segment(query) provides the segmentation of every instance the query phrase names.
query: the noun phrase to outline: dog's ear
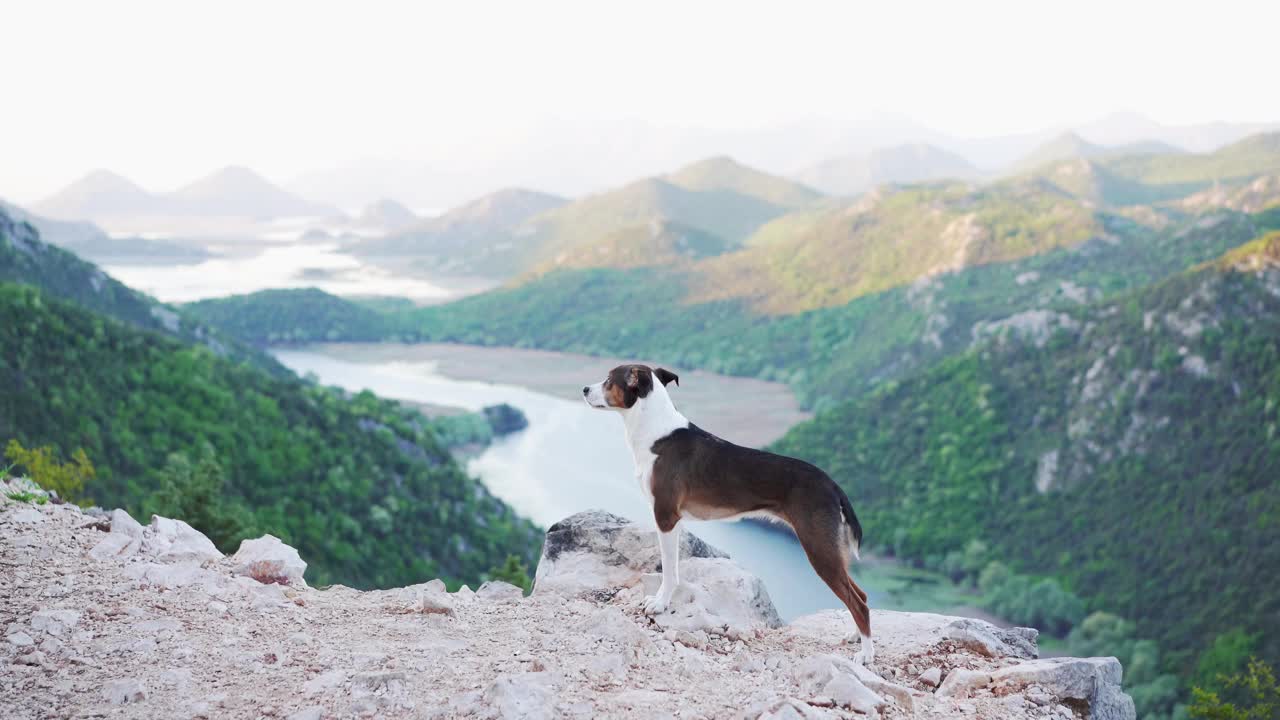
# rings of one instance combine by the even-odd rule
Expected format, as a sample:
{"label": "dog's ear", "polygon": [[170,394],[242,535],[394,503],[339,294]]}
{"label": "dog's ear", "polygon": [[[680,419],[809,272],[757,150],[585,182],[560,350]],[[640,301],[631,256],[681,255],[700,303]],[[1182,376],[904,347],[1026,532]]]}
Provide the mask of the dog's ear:
{"label": "dog's ear", "polygon": [[657,368],[654,372],[655,375],[661,382],[665,386],[674,381],[679,386],[679,380],[676,374],[664,368]]}
{"label": "dog's ear", "polygon": [[628,369],[626,377],[626,383],[628,388],[632,390],[637,390],[641,384],[640,369],[638,366],[633,366]]}

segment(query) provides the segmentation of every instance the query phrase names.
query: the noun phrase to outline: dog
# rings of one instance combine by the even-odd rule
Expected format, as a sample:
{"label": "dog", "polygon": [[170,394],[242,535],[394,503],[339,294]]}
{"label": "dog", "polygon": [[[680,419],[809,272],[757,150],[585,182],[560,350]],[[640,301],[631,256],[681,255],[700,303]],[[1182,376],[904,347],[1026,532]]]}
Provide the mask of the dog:
{"label": "dog", "polygon": [[679,536],[681,519],[724,520],[755,516],[783,522],[794,531],[815,571],[847,607],[862,638],[857,659],[868,665],[874,658],[867,596],[847,572],[851,560],[858,557],[863,532],[848,497],[823,470],[800,460],[736,445],[698,428],[677,410],[666,388],[671,383],[679,384],[677,375],[669,370],[631,363],[614,368],[603,381],[583,387],[584,401],[593,408],[616,411],[621,415],[635,462],[636,481],[651,502],[658,530],[662,564],[662,580],[657,594],[644,600],[644,611],[651,616],[666,611],[678,586]]}

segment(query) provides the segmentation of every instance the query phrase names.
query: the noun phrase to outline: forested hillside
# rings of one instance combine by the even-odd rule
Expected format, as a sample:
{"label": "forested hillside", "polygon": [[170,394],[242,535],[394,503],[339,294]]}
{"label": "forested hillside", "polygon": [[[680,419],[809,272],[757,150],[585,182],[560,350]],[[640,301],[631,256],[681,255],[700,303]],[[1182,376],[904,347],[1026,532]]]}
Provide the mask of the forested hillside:
{"label": "forested hillside", "polygon": [[[528,562],[537,557],[539,532],[463,472],[444,446],[434,426],[415,411],[365,393],[349,398],[339,391],[282,378],[219,357],[207,349],[135,329],[21,285],[0,286],[0,405],[0,438],[16,438],[28,447],[50,444],[67,454],[82,447],[97,467],[98,477],[85,491],[94,501],[145,515],[167,484],[192,480],[188,468],[211,460],[221,469],[211,473],[226,482],[225,492],[214,492],[226,504],[225,513],[250,531],[274,533],[308,553],[315,582],[371,587],[407,584],[438,576],[473,583],[513,553]],[[197,488],[176,488],[178,497]]]}
{"label": "forested hillside", "polygon": [[31,223],[14,220],[4,208],[0,208],[0,281],[20,282],[43,288],[53,295],[71,300],[87,308],[143,329],[158,331],[188,342],[201,343],[217,354],[250,363],[269,371],[281,374],[287,372],[270,357],[240,342],[236,335],[226,334],[117,281],[92,264],[61,248],[45,242]]}
{"label": "forested hillside", "polygon": [[1015,571],[1059,578],[1091,608],[1137,620],[1139,635],[1159,642],[1168,669],[1188,677],[1222,645],[1280,660],[1280,641],[1273,632],[1280,601],[1273,579],[1280,560],[1280,237],[1274,234],[1228,254],[1224,260],[1107,302],[1060,313],[1044,335],[1006,326],[973,351],[945,360],[924,373],[839,404],[794,429],[775,448],[826,468],[851,494],[872,547],[941,567],[947,555],[978,539]]}

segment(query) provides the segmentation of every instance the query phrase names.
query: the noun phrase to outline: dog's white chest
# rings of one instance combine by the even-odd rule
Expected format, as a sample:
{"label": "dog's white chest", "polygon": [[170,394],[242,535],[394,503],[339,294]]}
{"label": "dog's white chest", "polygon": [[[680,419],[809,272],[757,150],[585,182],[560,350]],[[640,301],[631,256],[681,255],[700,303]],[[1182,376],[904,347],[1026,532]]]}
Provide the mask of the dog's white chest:
{"label": "dog's white chest", "polygon": [[635,479],[642,494],[652,505],[654,500],[652,484],[652,475],[657,456],[648,450],[644,450],[635,454]]}

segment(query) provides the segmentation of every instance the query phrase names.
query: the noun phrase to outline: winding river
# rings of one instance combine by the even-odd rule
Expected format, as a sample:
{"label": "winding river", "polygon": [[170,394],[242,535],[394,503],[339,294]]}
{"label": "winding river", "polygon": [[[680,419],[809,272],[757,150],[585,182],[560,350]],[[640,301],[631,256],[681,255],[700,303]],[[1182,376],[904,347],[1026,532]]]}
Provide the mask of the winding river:
{"label": "winding river", "polygon": [[[277,359],[300,374],[314,374],[320,382],[353,391],[368,389],[383,397],[476,410],[503,401],[521,409],[529,419],[528,429],[500,439],[469,463],[469,468],[492,492],[543,528],[574,512],[598,508],[653,526],[652,514],[633,476],[633,465],[619,416],[587,407],[579,397],[581,386],[604,375],[612,360],[535,351],[439,345],[346,345],[275,351]],[[780,614],[785,620],[822,609],[843,607],[815,574],[797,542],[787,533],[750,522],[688,522],[686,528],[726,552],[764,581]],[[673,393],[682,410],[703,427],[745,444],[761,445],[775,439],[803,416],[786,387],[763,381],[689,372]],[[874,606],[878,593],[868,587]]]}

